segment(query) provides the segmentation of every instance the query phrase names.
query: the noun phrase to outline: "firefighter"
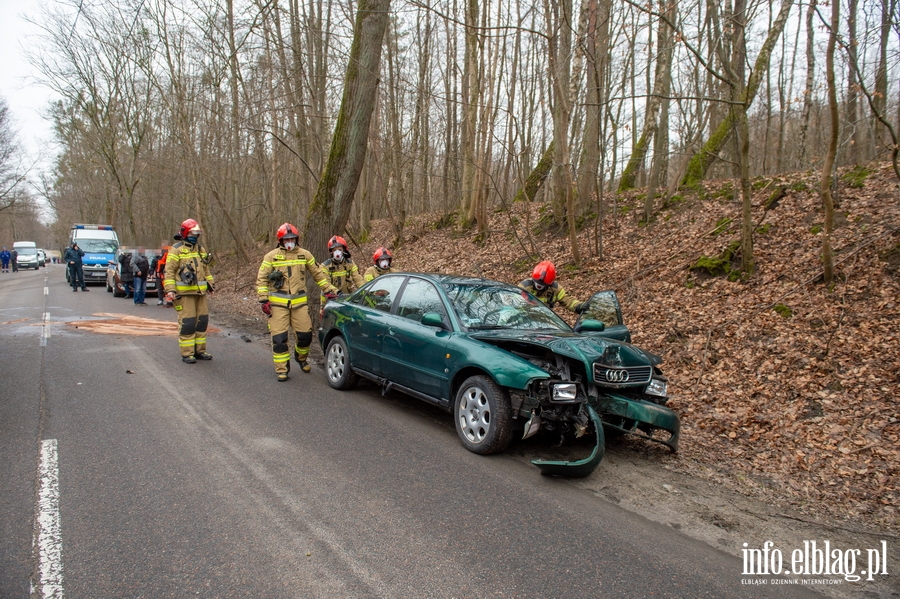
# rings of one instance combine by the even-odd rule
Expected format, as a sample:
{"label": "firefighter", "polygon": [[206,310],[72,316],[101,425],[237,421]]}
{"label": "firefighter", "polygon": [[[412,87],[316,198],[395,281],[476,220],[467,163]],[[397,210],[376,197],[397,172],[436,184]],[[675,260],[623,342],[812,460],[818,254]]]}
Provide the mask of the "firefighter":
{"label": "firefighter", "polygon": [[296,336],[294,356],[303,372],[310,372],[311,368],[307,360],[312,337],[312,324],[307,304],[306,275],[310,274],[329,299],[336,297],[337,291],[316,263],[315,259],[310,252],[298,246],[298,229],[290,223],[285,223],[277,229],[278,246],[265,255],[258,272],[257,282],[258,298],[264,313],[268,316],[272,342],[273,358],[277,381],[287,381],[290,368],[289,331],[293,329]]}
{"label": "firefighter", "polygon": [[364,280],[357,266],[352,259],[345,240],[340,236],[335,235],[328,242],[329,259],[325,260],[322,265],[322,269],[328,278],[330,283],[337,288],[339,293],[349,294],[364,284]]}
{"label": "firefighter", "polygon": [[567,295],[565,291],[556,280],[556,270],[554,264],[549,261],[542,261],[534,267],[531,278],[525,279],[519,283],[519,287],[529,292],[552,309],[559,303],[563,304],[567,309],[580,314],[588,308],[590,302],[580,302],[572,296]]}
{"label": "firefighter", "polygon": [[377,249],[373,255],[373,259],[374,265],[368,268],[365,272],[364,276],[365,282],[373,280],[379,276],[390,273],[395,271],[391,268],[392,258],[392,253],[386,248],[382,246]]}
{"label": "firefighter", "polygon": [[183,363],[194,364],[198,360],[211,360],[212,356],[206,350],[206,334],[209,317],[207,296],[213,292],[213,278],[208,266],[211,258],[208,252],[200,244],[201,227],[195,219],[187,219],[181,225],[179,234],[175,236],[176,243],[168,253],[165,265],[164,284],[166,302],[173,303],[178,316],[179,328],[179,347]]}

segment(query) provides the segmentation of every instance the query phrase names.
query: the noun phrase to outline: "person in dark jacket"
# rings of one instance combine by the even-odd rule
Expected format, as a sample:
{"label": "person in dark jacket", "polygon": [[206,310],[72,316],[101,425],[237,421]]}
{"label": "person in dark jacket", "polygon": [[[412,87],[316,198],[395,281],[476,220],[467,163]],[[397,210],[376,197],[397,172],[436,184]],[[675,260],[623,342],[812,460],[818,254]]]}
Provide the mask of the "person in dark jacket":
{"label": "person in dark jacket", "polygon": [[149,264],[145,255],[138,253],[133,262],[132,269],[133,267],[134,301],[134,305],[147,305],[145,301],[147,283],[147,279],[149,274]]}
{"label": "person in dark jacket", "polygon": [[132,262],[132,256],[131,252],[123,252],[119,258],[120,270],[119,268],[120,279],[125,293],[125,297],[133,297],[134,293],[134,276]]}
{"label": "person in dark jacket", "polygon": [[79,285],[83,291],[87,292],[88,290],[84,282],[83,267],[82,259],[84,255],[84,251],[78,246],[77,242],[73,242],[69,248],[65,251],[64,259],[69,270],[69,278],[73,292],[77,292]]}
{"label": "person in dark jacket", "polygon": [[11,252],[11,254],[12,272],[18,272],[18,264],[17,260],[18,254],[17,250],[13,249]]}
{"label": "person in dark jacket", "polygon": [[4,245],[1,252],[0,250],[0,266],[2,266],[2,272],[9,272],[9,264],[11,256],[10,252],[7,249]]}

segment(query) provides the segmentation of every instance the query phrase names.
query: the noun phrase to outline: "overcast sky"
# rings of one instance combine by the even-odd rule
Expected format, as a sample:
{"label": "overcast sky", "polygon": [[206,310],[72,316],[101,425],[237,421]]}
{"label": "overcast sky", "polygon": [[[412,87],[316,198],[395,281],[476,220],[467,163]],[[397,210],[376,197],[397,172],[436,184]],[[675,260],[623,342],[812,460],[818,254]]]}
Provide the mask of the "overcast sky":
{"label": "overcast sky", "polygon": [[46,109],[53,96],[50,90],[34,83],[34,71],[24,56],[23,49],[36,39],[35,29],[22,18],[24,14],[36,19],[39,13],[40,0],[0,0],[0,95],[7,100],[19,140],[32,159],[36,159],[41,152],[45,162],[52,153],[48,144],[51,139],[51,125],[40,116]]}

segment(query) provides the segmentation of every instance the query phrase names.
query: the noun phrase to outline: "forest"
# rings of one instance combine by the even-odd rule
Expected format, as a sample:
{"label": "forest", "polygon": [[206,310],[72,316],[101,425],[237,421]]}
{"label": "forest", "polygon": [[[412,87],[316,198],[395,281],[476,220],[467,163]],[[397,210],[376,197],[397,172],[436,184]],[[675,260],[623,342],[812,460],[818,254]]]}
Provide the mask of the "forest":
{"label": "forest", "polygon": [[[208,244],[219,252],[252,262],[283,221],[295,222],[305,233],[305,244],[321,259],[325,239],[337,232],[399,250],[407,239],[407,226],[414,215],[435,214],[487,241],[489,214],[519,201],[547,202],[544,218],[568,235],[573,264],[604,254],[603,225],[619,193],[646,186],[641,218],[649,223],[678,192],[714,178],[733,178],[742,190],[742,271],[753,272],[749,207],[752,177],[817,169],[823,206],[830,206],[836,167],[889,160],[896,175],[900,105],[900,23],[897,0],[850,0],[830,5],[813,1],[633,2],[547,0],[543,2],[339,0],[280,1],[124,0],[116,3],[71,1],[47,5],[34,21],[43,34],[32,43],[29,58],[60,100],[47,109],[56,133],[57,157],[51,172],[26,171],[15,160],[15,139],[3,139],[0,232],[18,235],[41,228],[36,202],[52,215],[49,236],[57,247],[73,222],[113,223],[125,244],[159,246],[185,217],[202,222]],[[371,221],[386,218],[392,223],[390,233],[371,241]],[[597,231],[588,247],[578,241],[577,232],[586,227]]]}
{"label": "forest", "polygon": [[278,1],[122,0],[117,3],[67,0],[45,6],[31,58],[60,100],[49,108],[59,153],[48,173],[23,164],[5,103],[0,104],[0,238],[32,237],[61,247],[73,222],[113,223],[125,244],[153,247],[169,243],[182,219],[199,219],[218,267],[217,316],[244,314],[243,325],[265,329],[251,287],[260,260],[285,220],[300,227],[302,244],[322,260],[331,234],[345,235],[360,265],[382,244],[394,250],[398,268],[472,274],[516,282],[541,258],[555,261],[564,287],[582,299],[603,288],[616,289],[637,343],[661,354],[684,426],[682,453],[667,457],[643,447],[668,468],[701,475],[804,511],[897,531],[900,427],[896,402],[900,255],[900,14],[897,0],[668,2],[449,0]]}

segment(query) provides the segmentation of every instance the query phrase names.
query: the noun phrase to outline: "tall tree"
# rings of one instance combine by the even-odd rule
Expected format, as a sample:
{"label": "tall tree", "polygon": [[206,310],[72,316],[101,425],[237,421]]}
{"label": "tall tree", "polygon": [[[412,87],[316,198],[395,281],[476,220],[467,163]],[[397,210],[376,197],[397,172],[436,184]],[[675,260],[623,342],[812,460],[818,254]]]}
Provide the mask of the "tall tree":
{"label": "tall tree", "polygon": [[834,210],[834,203],[832,193],[833,169],[837,150],[839,134],[839,116],[836,91],[835,74],[835,51],[839,26],[840,2],[832,2],[832,8],[829,35],[826,54],[826,77],[829,113],[830,119],[830,134],[828,147],[823,165],[820,183],[820,192],[823,204],[825,220],[822,244],[822,259],[824,270],[824,283],[830,287],[834,279],[833,256],[831,244],[831,235],[833,230]]}
{"label": "tall tree", "polygon": [[328,158],[314,198],[310,206],[304,232],[304,245],[320,258],[324,258],[328,237],[344,230],[348,221],[361,170],[365,161],[370,123],[378,86],[383,38],[389,21],[390,0],[360,0],[354,26],[354,34],[346,71],[342,99]]}
{"label": "tall tree", "polygon": [[[734,130],[735,124],[733,111],[727,111],[724,119],[716,127],[714,131],[700,150],[692,157],[685,175],[682,181],[683,185],[690,187],[696,186],[704,178],[709,167],[717,158],[720,152],[729,140]],[[742,97],[738,98],[739,102],[749,108],[755,97],[762,78],[768,67],[772,51],[783,31],[794,0],[783,0],[779,13],[767,35],[754,63],[752,71],[743,88]]]}

